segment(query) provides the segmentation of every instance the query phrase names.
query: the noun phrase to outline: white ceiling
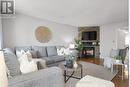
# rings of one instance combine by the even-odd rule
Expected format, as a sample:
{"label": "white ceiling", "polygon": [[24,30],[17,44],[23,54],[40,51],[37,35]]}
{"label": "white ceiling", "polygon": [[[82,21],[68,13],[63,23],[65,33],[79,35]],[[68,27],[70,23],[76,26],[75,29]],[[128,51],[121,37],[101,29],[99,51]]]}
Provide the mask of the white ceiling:
{"label": "white ceiling", "polygon": [[100,25],[109,23],[127,21],[128,19],[128,0],[15,0],[16,3],[15,4],[16,12],[32,16],[37,17],[43,19],[45,19],[59,23],[68,24],[74,26],[83,26],[90,25],[88,26],[95,25]]}

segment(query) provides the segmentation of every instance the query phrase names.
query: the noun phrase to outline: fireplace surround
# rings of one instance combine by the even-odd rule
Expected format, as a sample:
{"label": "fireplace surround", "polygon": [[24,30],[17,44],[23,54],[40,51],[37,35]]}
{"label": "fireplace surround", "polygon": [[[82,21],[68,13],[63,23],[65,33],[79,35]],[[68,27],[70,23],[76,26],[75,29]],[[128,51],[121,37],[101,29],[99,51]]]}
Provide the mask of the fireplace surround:
{"label": "fireplace surround", "polygon": [[100,48],[100,43],[99,45],[100,41],[100,27],[98,26],[89,26],[91,27],[87,26],[89,27],[85,26],[87,27],[79,27],[79,37],[81,40],[84,46],[83,50],[82,51],[82,57],[87,58],[91,58],[89,57],[94,58],[99,58],[100,56],[100,50],[99,52]]}

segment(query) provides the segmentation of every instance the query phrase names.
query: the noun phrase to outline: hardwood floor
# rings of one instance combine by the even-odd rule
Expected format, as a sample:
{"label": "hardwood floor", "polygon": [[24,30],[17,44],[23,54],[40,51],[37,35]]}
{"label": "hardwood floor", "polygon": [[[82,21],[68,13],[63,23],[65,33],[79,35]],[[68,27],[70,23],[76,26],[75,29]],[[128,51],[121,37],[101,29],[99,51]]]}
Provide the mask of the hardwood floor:
{"label": "hardwood floor", "polygon": [[[121,67],[122,66],[118,66],[119,73],[114,77],[112,81],[115,85],[115,87],[129,87],[129,83],[128,74],[128,69],[124,69],[123,72],[124,70],[123,81],[121,76],[122,74],[121,70],[122,72]],[[103,65],[103,59],[97,58],[82,58],[79,60],[89,62],[100,65]]]}

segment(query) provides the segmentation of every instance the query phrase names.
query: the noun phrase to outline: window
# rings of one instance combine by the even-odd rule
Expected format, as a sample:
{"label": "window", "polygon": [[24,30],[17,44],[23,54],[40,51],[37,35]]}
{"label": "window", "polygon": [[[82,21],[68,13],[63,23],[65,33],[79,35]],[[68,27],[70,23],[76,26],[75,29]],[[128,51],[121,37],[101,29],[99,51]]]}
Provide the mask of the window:
{"label": "window", "polygon": [[129,44],[129,34],[127,33],[125,37],[125,45],[128,46]]}

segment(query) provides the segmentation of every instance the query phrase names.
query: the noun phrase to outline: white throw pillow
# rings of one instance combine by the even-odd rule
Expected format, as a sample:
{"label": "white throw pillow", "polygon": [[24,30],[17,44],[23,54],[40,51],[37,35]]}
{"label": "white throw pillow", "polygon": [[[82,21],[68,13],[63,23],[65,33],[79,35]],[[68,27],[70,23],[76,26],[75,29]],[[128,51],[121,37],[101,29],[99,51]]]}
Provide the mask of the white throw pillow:
{"label": "white throw pillow", "polygon": [[20,65],[20,69],[22,73],[23,74],[24,74],[36,71],[38,70],[37,65],[32,59],[32,61],[28,61],[28,57],[26,53],[22,55],[19,59]]}
{"label": "white throw pillow", "polygon": [[25,55],[25,51],[23,50],[16,50],[16,55],[19,59],[24,53]]}

